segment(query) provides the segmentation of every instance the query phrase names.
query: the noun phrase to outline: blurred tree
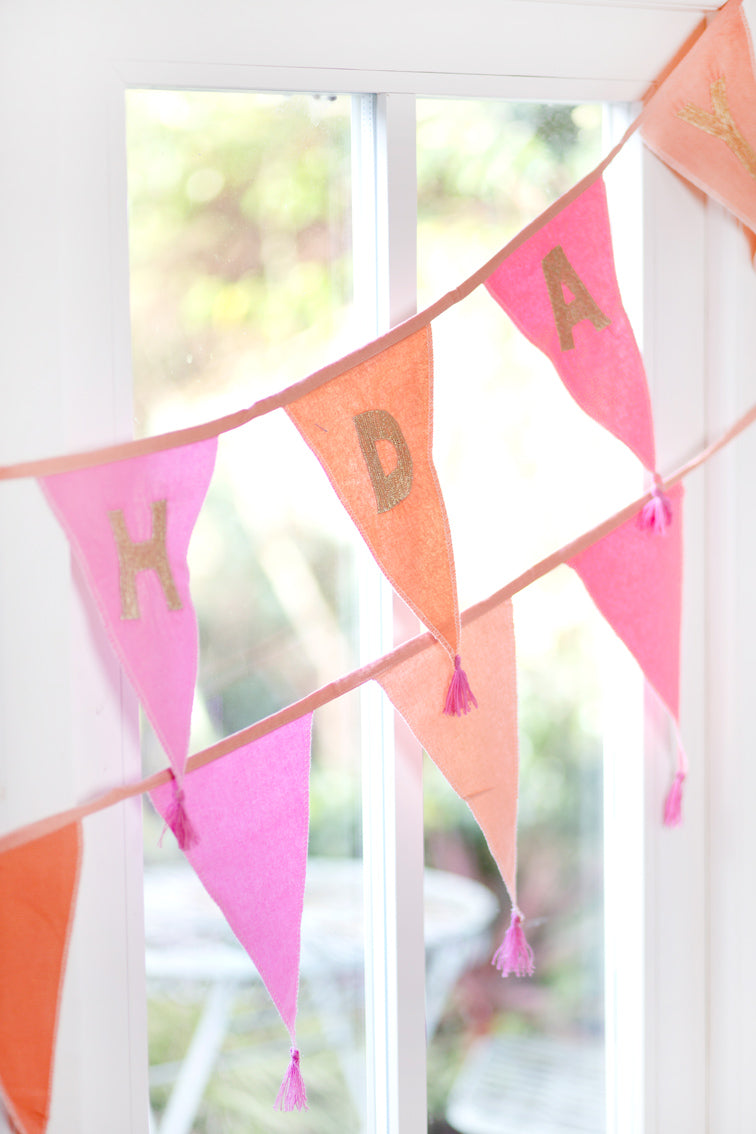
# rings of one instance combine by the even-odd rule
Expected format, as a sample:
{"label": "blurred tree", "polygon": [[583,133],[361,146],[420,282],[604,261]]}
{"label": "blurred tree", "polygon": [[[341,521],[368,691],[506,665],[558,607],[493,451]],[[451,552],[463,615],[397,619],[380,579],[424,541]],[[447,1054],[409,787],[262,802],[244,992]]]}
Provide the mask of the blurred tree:
{"label": "blurred tree", "polygon": [[351,301],[351,279],[349,98],[334,100],[303,96],[167,91],[133,91],[128,96],[129,183],[133,334],[137,424],[142,432],[150,432],[150,415],[166,396],[179,397],[184,404],[207,400],[208,393],[226,390],[258,397],[270,363],[280,373],[282,343],[289,345],[288,366],[297,367],[298,355],[318,357],[340,328]]}

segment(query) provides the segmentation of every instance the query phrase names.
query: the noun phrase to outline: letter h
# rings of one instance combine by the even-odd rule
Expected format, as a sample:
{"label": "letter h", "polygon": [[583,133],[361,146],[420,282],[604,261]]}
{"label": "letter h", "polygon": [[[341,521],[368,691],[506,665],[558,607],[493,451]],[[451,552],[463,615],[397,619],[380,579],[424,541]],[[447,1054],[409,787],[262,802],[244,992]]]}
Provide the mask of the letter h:
{"label": "letter h", "polygon": [[145,570],[154,570],[163,590],[168,609],[173,611],[182,609],[182,605],[169,563],[166,546],[167,518],[167,500],[163,499],[152,502],[152,536],[144,541],[132,541],[127,529],[122,509],[115,510],[108,513],[118,552],[120,573],[121,619],[134,620],[141,618],[136,582],[136,575]]}

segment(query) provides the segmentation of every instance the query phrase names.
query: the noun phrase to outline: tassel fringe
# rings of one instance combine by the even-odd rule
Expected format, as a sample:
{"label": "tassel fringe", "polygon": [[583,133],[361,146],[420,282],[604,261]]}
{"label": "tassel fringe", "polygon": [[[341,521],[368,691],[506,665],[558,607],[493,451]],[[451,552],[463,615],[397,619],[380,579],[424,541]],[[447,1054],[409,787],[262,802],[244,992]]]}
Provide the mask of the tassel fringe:
{"label": "tassel fringe", "polygon": [[165,817],[166,822],[176,837],[179,847],[183,851],[190,849],[198,844],[200,840],[191,822],[185,806],[185,794],[183,788],[178,786],[174,778],[174,790],[173,799]]}
{"label": "tassel fringe", "polygon": [[673,515],[671,502],[661,489],[658,482],[652,490],[652,498],[643,507],[638,517],[638,525],[642,530],[663,535],[671,524]]}
{"label": "tassel fringe", "polygon": [[685,772],[678,771],[666,798],[664,812],[664,825],[668,827],[674,827],[679,825],[682,820],[682,798],[683,786],[685,778]]}
{"label": "tassel fringe", "polygon": [[510,926],[501,945],[494,955],[492,963],[501,973],[505,977],[513,973],[519,977],[532,976],[534,972],[534,957],[533,952],[526,939],[522,925],[524,919],[521,913],[517,908],[513,906]]}
{"label": "tassel fringe", "polygon": [[277,1096],[274,1108],[283,1111],[308,1110],[305,1088],[300,1069],[300,1051],[293,1046],[290,1050],[291,1057],[288,1069]]}
{"label": "tassel fringe", "polygon": [[468,713],[472,707],[477,708],[477,701],[471,689],[465,672],[461,667],[460,655],[456,655],[454,661],[454,672],[447,693],[443,712],[447,715],[461,716]]}

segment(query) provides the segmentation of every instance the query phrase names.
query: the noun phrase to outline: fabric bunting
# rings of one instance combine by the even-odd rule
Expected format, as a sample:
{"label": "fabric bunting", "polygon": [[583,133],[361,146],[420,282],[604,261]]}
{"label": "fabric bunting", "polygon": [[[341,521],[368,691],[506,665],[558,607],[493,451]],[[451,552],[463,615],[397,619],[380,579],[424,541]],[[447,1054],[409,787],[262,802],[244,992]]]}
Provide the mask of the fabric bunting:
{"label": "fabric bunting", "polygon": [[[678,725],[679,719],[680,654],[682,587],[683,528],[682,517],[683,489],[679,484],[670,490],[671,519],[668,528],[662,533],[644,528],[637,517],[628,521],[569,561],[582,580],[597,607],[637,660],[645,676]],[[672,789],[677,807],[667,814],[667,824],[679,821],[679,792],[686,769],[684,752],[679,744],[677,775]]]}
{"label": "fabric bunting", "polygon": [[[533,959],[516,899],[518,758],[515,646],[510,595],[565,561],[577,572],[600,611],[635,658],[678,729],[677,771],[665,807],[665,823],[678,823],[687,765],[679,734],[683,490],[679,480],[756,421],[756,409],[666,480],[678,482],[665,497],[657,469],[652,412],[642,360],[618,290],[602,172],[636,127],[659,158],[728,208],[756,233],[756,89],[750,33],[739,0],[730,0],[656,91],[624,138],[590,175],[454,291],[380,340],[248,409],[168,437],[0,468],[0,480],[35,475],[72,546],[114,649],[165,749],[172,772],[112,788],[98,798],[4,836],[0,864],[0,1096],[18,1134],[45,1134],[49,1120],[56,1029],[79,878],[82,841],[80,817],[147,791],[257,969],[291,1037],[291,1059],[276,1104],[286,1110],[307,1108],[296,1033],[302,917],[307,857],[312,712],[305,712],[375,678],[455,791],[467,802],[487,841],[512,901],[511,925],[493,960],[504,974],[533,972]],[[248,742],[229,752],[233,736],[187,760],[198,655],[197,624],[189,587],[188,546],[214,470],[217,436],[281,406],[318,459],[383,572],[433,634],[403,646],[245,731]],[[471,611],[465,624],[465,672],[461,665],[460,623],[450,529],[432,457],[433,375],[431,321],[483,284],[529,340],[550,358],[571,395],[584,411],[627,446],[653,476],[652,494],[635,517],[638,501],[548,558]]]}
{"label": "fabric bunting", "polygon": [[189,542],[213,472],[217,442],[216,438],[196,444],[44,478],[39,483],[71,542],[104,623],[109,638],[134,687],[180,781],[187,757],[198,654],[197,623],[190,593],[187,560]]}
{"label": "fabric bunting", "polygon": [[0,855],[0,1039],[0,1087],[5,1108],[19,1134],[44,1134],[49,1120],[55,1043],[60,1001],[79,878],[82,840],[80,823],[71,824],[53,833]]}
{"label": "fabric bunting", "polygon": [[[333,486],[390,582],[456,662],[453,692],[459,682],[460,625],[451,537],[446,511],[432,459],[432,351],[430,326],[408,337],[287,406],[286,411],[325,470]],[[464,684],[459,704],[447,702],[446,691],[439,704],[448,704],[447,711],[466,713],[469,703]]]}
{"label": "fabric bunting", "polygon": [[504,601],[466,625],[465,638],[466,660],[478,698],[478,711],[462,718],[444,716],[433,709],[447,681],[447,662],[443,650],[436,645],[381,673],[377,680],[425,750],[458,795],[468,804],[486,839],[512,901],[514,923],[521,924],[522,916],[517,906],[516,873],[516,838],[518,787],[518,749],[515,645],[511,601]]}
{"label": "fabric bunting", "polygon": [[739,0],[729,0],[685,58],[680,62],[645,107],[640,128],[644,142],[666,163],[738,216],[752,231],[756,232],[756,92],[751,35]]}
{"label": "fabric bunting", "polygon": [[[305,1106],[295,1034],[299,972],[301,922],[306,868],[309,819],[309,780],[312,713],[187,775],[184,782],[187,804],[199,841],[185,851],[192,866],[254,963],[290,1034],[292,1045],[291,1065],[280,1098],[284,1110]],[[150,796],[161,815],[167,819],[173,799],[170,784],[154,790]]]}
{"label": "fabric bunting", "polygon": [[616,277],[604,182],[599,177],[517,248],[485,281],[488,290],[527,338],[550,358],[571,395],[587,413],[627,445],[650,471],[655,471],[655,444],[650,400],[644,368],[630,323],[623,307]]}

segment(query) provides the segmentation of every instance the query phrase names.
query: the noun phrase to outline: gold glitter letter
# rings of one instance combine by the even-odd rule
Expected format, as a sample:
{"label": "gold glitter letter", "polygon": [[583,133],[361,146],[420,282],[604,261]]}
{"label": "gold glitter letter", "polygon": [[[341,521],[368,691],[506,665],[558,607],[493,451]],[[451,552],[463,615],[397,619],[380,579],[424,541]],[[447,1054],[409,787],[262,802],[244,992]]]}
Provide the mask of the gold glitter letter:
{"label": "gold glitter letter", "polygon": [[756,178],[756,155],[736,125],[729,109],[725,78],[714,80],[710,87],[710,93],[713,113],[708,112],[688,102],[676,115],[698,128],[724,141],[752,178]]}
{"label": "gold glitter letter", "polygon": [[[378,513],[386,512],[397,505],[409,495],[412,483],[412,459],[410,451],[399,425],[393,416],[384,410],[368,410],[353,417],[360,446],[370,477],[375,494]],[[391,443],[396,451],[397,463],[392,472],[385,474],[376,445],[377,440],[385,440]]]}
{"label": "gold glitter letter", "polygon": [[182,604],[171,571],[166,549],[167,501],[163,499],[152,502],[152,535],[150,539],[140,542],[133,542],[128,532],[122,510],[109,511],[109,518],[118,550],[120,573],[121,619],[137,619],[141,617],[135,577],[140,571],[154,570],[162,587],[168,608],[173,611],[182,609]]}
{"label": "gold glitter letter", "polygon": [[[562,350],[574,349],[573,327],[587,318],[598,331],[606,327],[612,322],[600,309],[573,267],[570,263],[561,245],[557,245],[543,258],[542,265],[561,345]],[[568,302],[565,297],[564,288],[565,284],[574,298]]]}

